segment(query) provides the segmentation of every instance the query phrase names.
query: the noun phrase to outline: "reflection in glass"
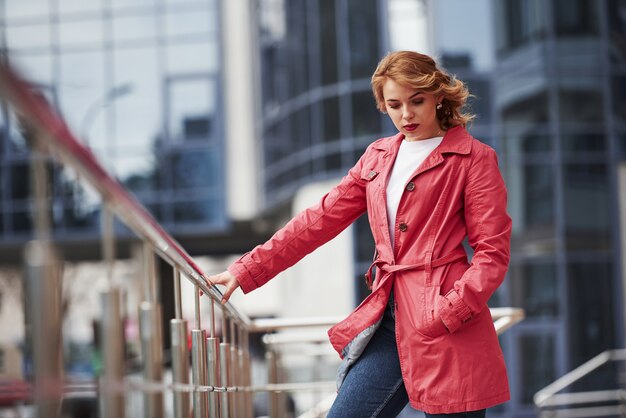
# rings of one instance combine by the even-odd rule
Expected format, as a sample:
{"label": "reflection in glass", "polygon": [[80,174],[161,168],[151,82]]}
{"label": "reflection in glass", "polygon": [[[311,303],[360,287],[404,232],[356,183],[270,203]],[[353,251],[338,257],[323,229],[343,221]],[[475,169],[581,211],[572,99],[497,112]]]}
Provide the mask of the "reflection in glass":
{"label": "reflection in glass", "polygon": [[486,124],[491,123],[492,119],[491,109],[492,105],[492,84],[490,80],[480,77],[465,77],[464,81],[472,95],[468,98],[467,105],[470,112],[476,115],[475,123]]}
{"label": "reflection in glass", "polygon": [[8,111],[9,121],[8,131],[9,141],[7,145],[9,152],[14,155],[27,155],[29,148],[25,138],[24,133],[18,123],[17,117],[15,113],[12,108]]}
{"label": "reflection in glass", "polygon": [[323,142],[331,142],[339,139],[341,135],[340,128],[340,117],[339,98],[336,96],[332,96],[323,100],[324,133]]}
{"label": "reflection in glass", "polygon": [[551,165],[523,165],[524,175],[524,203],[525,207],[524,216],[524,223],[526,229],[548,227],[554,225],[554,202],[553,169]]}
{"label": "reflection in glass", "polygon": [[292,131],[289,140],[292,143],[295,150],[303,150],[311,146],[311,139],[309,111],[309,107],[305,106],[292,114],[293,123],[291,125]]}
{"label": "reflection in glass", "polygon": [[103,11],[103,0],[92,0],[88,1],[80,0],[62,0],[58,2],[58,7],[60,15],[68,14],[72,14],[84,12],[96,12]]}
{"label": "reflection in glass", "polygon": [[169,75],[196,73],[204,73],[202,74],[216,73],[219,69],[220,60],[219,51],[219,46],[216,40],[198,41],[182,43],[174,43],[170,42],[167,46],[167,54],[166,68]]}
{"label": "reflection in glass", "polygon": [[47,22],[39,24],[17,25],[9,25],[5,26],[6,32],[7,45],[9,49],[14,50],[36,48],[44,50],[50,47],[50,24]]}
{"label": "reflection in glass", "polygon": [[504,139],[506,143],[507,154],[515,161],[524,161],[524,157],[531,154],[544,155],[552,150],[552,137],[547,132],[549,127],[526,124],[507,124],[505,127],[505,135]]}
{"label": "reflection in glass", "polygon": [[289,96],[294,97],[304,92],[308,89],[309,69],[308,34],[308,21],[303,0],[290,0],[288,9],[288,31],[290,35],[290,44],[295,46],[289,49],[290,59],[285,63],[288,70],[289,82]]}
{"label": "reflection in glass", "polygon": [[[434,36],[435,50],[441,51],[441,57],[445,58],[444,67],[450,69],[454,73],[456,69],[451,66],[450,56],[458,63],[463,63],[464,68],[479,72],[491,71],[495,64],[495,52],[494,43],[496,39],[493,33],[493,24],[476,24],[476,22],[481,21],[487,16],[493,13],[494,2],[500,5],[501,1],[495,2],[488,0],[473,0],[469,2],[461,0],[438,0],[424,7],[435,8]],[[467,78],[464,74],[461,79],[466,80]],[[454,21],[454,25],[449,24]]]}
{"label": "reflection in glass", "polygon": [[22,54],[16,52],[11,55],[11,61],[14,66],[22,71],[24,76],[31,82],[37,85],[52,85],[53,79],[53,62],[52,55],[46,52],[31,54],[26,53]]}
{"label": "reflection in glass", "polygon": [[381,117],[381,112],[376,108],[376,103],[370,91],[366,91],[362,92],[356,92],[351,95],[352,103],[353,134],[355,137],[367,135],[370,136],[378,136],[382,130]]}
{"label": "reflection in glass", "polygon": [[348,18],[348,25],[350,48],[350,74],[352,79],[365,78],[369,78],[379,57],[379,53],[378,4],[378,0],[348,0],[348,7],[350,11]]}
{"label": "reflection in glass", "polygon": [[29,198],[30,190],[30,179],[29,160],[23,160],[19,161],[15,161],[10,164],[10,176],[11,180],[10,187],[10,199],[15,201],[20,200],[25,201]]}
{"label": "reflection in glass", "polygon": [[609,186],[607,168],[605,164],[566,164],[563,168],[563,178],[564,220],[566,231],[566,245],[569,250],[607,250],[611,247],[609,229]]}
{"label": "reflection in glass", "polygon": [[[149,14],[138,16],[117,16],[112,19],[112,24],[113,40],[117,42],[131,41],[134,40],[154,40],[157,36],[155,18],[156,18],[155,14],[149,12]],[[139,59],[137,62],[141,62]]]}
{"label": "reflection in glass", "polygon": [[549,119],[548,102],[548,94],[545,92],[526,98],[517,100],[513,103],[502,110],[503,122],[508,123],[548,124]]}
{"label": "reflection in glass", "polygon": [[30,211],[31,210],[23,209],[13,211],[10,217],[10,224],[13,232],[17,234],[21,234],[30,233],[32,230],[32,219]]}
{"label": "reflection in glass", "polygon": [[58,25],[59,33],[59,41],[61,48],[80,46],[89,46],[94,48],[98,48],[102,46],[104,33],[103,30],[104,27],[103,20],[99,19],[93,19],[95,20],[63,21]]}
{"label": "reflection in glass", "polygon": [[600,91],[581,91],[563,90],[559,92],[559,99],[560,103],[559,110],[559,118],[562,123],[574,122],[575,123],[601,123],[604,121],[603,114],[603,109],[602,96]]}
{"label": "reflection in glass", "polygon": [[556,379],[555,360],[555,336],[550,334],[537,334],[535,335],[525,335],[521,336],[519,341],[520,361],[519,369],[521,373],[520,395],[523,403],[532,405],[534,393],[551,383]]}
{"label": "reflection in glass", "polygon": [[501,14],[504,18],[499,23],[503,36],[497,37],[499,51],[510,50],[522,45],[532,40],[542,39],[545,36],[547,27],[546,12],[542,9],[546,6],[546,2],[542,0],[504,0],[501,6],[503,9]]}
{"label": "reflection in glass", "polygon": [[214,126],[216,122],[216,110],[217,92],[215,81],[209,78],[204,77],[200,78],[185,78],[172,80],[168,87],[170,100],[169,119],[169,140],[176,142],[187,141],[197,139],[216,139],[212,136]]}
{"label": "reflection in glass", "polygon": [[172,154],[173,186],[177,193],[188,195],[190,189],[203,189],[215,187],[221,183],[221,173],[219,163],[220,158],[217,154],[215,149],[205,148],[200,149],[192,148],[190,149],[182,149]]}
{"label": "reflection in glass", "polygon": [[50,0],[30,0],[28,1],[9,1],[3,2],[3,16],[9,21],[13,21],[14,19],[38,17],[43,17],[47,19],[48,14],[50,10]]}
{"label": "reflection in glass", "polygon": [[122,11],[128,9],[140,7],[151,11],[155,9],[150,7],[155,5],[156,0],[111,0],[111,8],[115,11]]}
{"label": "reflection in glass", "polygon": [[258,0],[258,17],[261,36],[269,42],[281,41],[284,37],[286,33],[286,24],[284,0]]}
{"label": "reflection in glass", "polygon": [[205,7],[182,12],[178,12],[173,9],[167,12],[165,16],[165,35],[172,38],[187,35],[206,35],[212,30],[216,30],[217,24],[215,10],[209,9]]}
{"label": "reflection in glass", "polygon": [[573,152],[590,153],[592,152],[601,153],[606,150],[606,139],[605,134],[588,132],[590,133],[563,133],[561,136],[561,144],[563,152]]}
{"label": "reflection in glass", "polygon": [[[626,94],[612,94],[613,110],[613,114],[616,121],[623,124],[626,124]],[[611,87],[614,92],[622,92],[626,91],[626,76],[622,75],[614,75],[611,79]]]}
{"label": "reflection in glass", "polygon": [[120,150],[133,150],[134,155],[139,153],[144,155],[152,151],[154,141],[163,127],[162,87],[160,74],[152,70],[158,66],[158,50],[153,47],[142,47],[144,48],[123,49],[114,51],[114,77],[117,86],[127,88],[126,95],[118,97],[109,104],[115,116],[115,120],[113,137],[116,145]]}
{"label": "reflection in glass", "polygon": [[106,144],[106,131],[104,127],[108,103],[107,96],[109,92],[104,89],[104,56],[102,52],[97,52],[71,53],[66,53],[59,56],[60,62],[60,79],[58,85],[61,111],[72,131],[93,147],[104,148]]}
{"label": "reflection in glass", "polygon": [[556,266],[554,262],[548,263],[525,263],[521,265],[515,265],[511,266],[509,276],[509,283],[512,302],[513,306],[524,308],[527,320],[547,318],[556,318],[559,312],[558,305],[559,298],[557,294],[557,277]]}
{"label": "reflection in glass", "polygon": [[322,84],[326,85],[335,83],[338,79],[337,56],[337,43],[338,43],[336,31],[336,4],[335,0],[319,0],[320,8],[320,45],[322,53],[320,58],[322,62]]}
{"label": "reflection in glass", "polygon": [[172,204],[173,210],[173,220],[179,224],[204,222],[209,223],[215,222],[219,218],[220,212],[219,214],[220,205],[215,199],[203,198],[205,199],[192,200],[180,202],[176,202]]}
{"label": "reflection in glass", "polygon": [[599,2],[596,0],[554,0],[554,13],[556,32],[558,36],[594,35],[599,33]]}
{"label": "reflection in glass", "polygon": [[339,170],[342,168],[342,157],[340,152],[331,152],[325,156],[325,167],[326,171],[331,172]]}
{"label": "reflection in glass", "polygon": [[614,334],[614,295],[616,291],[613,281],[613,264],[608,262],[573,262],[568,265],[569,303],[572,308],[569,311],[569,343],[571,359],[570,367],[575,367],[603,351],[615,347]]}

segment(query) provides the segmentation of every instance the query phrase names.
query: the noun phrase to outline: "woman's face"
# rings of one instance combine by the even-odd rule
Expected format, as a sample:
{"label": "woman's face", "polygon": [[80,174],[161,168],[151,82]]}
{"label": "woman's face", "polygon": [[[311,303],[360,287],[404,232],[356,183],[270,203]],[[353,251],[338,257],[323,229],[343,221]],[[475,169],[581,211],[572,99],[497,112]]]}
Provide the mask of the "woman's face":
{"label": "woman's face", "polygon": [[444,131],[440,127],[436,114],[436,106],[442,98],[430,93],[426,93],[414,88],[402,86],[389,78],[383,85],[383,97],[385,101],[386,110],[393,123],[398,130],[405,135],[406,141],[414,141],[426,139],[442,135]]}

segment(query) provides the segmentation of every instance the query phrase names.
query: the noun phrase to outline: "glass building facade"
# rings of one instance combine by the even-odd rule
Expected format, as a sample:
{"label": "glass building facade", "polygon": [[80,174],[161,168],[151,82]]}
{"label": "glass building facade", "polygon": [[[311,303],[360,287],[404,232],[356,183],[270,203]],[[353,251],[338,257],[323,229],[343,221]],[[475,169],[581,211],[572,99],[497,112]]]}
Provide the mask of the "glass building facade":
{"label": "glass building facade", "polygon": [[[505,303],[526,308],[527,319],[506,336],[507,355],[513,360],[514,387],[512,409],[531,413],[532,395],[539,389],[601,352],[623,345],[620,250],[617,167],[621,159],[619,103],[626,90],[618,81],[623,78],[625,7],[624,2],[591,0],[563,1],[514,1],[495,2],[497,67],[494,77],[496,81],[496,101],[504,169],[510,195],[509,207],[514,221],[511,267],[504,297]],[[615,377],[607,370],[593,376],[574,389],[581,390],[617,388]]]}
{"label": "glass building facade", "polygon": [[385,46],[379,35],[384,2],[376,0],[355,1],[333,0],[296,0],[292,1],[258,0],[257,5],[259,16],[259,35],[261,60],[262,118],[264,170],[263,180],[266,194],[266,205],[271,207],[291,198],[298,187],[308,182],[338,176],[353,164],[373,138],[383,131],[384,117],[373,107],[369,81],[371,72]]}
{"label": "glass building facade", "polygon": [[[224,229],[227,223],[224,207],[223,127],[220,55],[220,2],[216,0],[89,0],[35,0],[26,2],[7,0],[1,3],[0,40],[4,56],[48,97],[74,133],[88,145],[107,169],[132,191],[163,225],[174,234],[203,233]],[[11,109],[4,107],[0,113],[0,244],[16,244],[24,241],[31,233],[28,192],[28,149]],[[98,204],[88,190],[78,189],[70,181],[72,174],[54,168],[53,173],[52,222],[58,240],[96,238],[99,231]]]}

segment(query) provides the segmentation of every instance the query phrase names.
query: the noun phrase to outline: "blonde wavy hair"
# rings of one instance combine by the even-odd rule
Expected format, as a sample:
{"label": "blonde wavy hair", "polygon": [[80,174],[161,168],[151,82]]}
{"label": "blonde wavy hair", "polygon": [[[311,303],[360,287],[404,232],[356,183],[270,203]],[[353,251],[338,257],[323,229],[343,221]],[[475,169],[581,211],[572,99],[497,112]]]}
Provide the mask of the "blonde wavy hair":
{"label": "blonde wavy hair", "polygon": [[425,92],[443,96],[441,109],[437,109],[437,116],[441,128],[445,130],[458,125],[465,126],[474,119],[475,115],[469,112],[464,112],[463,109],[470,94],[465,84],[454,76],[439,68],[430,56],[411,51],[398,51],[387,54],[379,63],[371,79],[371,85],[378,109],[386,114],[385,100],[383,96],[383,84],[390,79],[401,85],[413,88]]}

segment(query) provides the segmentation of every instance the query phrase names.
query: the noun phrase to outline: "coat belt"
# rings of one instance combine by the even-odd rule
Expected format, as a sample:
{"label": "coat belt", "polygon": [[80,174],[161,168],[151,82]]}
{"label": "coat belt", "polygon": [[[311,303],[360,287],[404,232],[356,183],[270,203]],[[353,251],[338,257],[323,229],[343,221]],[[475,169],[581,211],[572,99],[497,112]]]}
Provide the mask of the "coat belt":
{"label": "coat belt", "polygon": [[432,253],[427,253],[426,260],[425,262],[413,264],[392,264],[385,260],[379,259],[374,260],[365,274],[365,279],[367,286],[371,289],[373,284],[372,275],[372,271],[374,267],[379,269],[385,274],[382,276],[384,280],[393,273],[401,271],[412,270],[425,270],[429,272],[434,268],[460,260],[467,260],[467,256],[463,247],[459,247],[447,255],[434,260],[431,259]]}

